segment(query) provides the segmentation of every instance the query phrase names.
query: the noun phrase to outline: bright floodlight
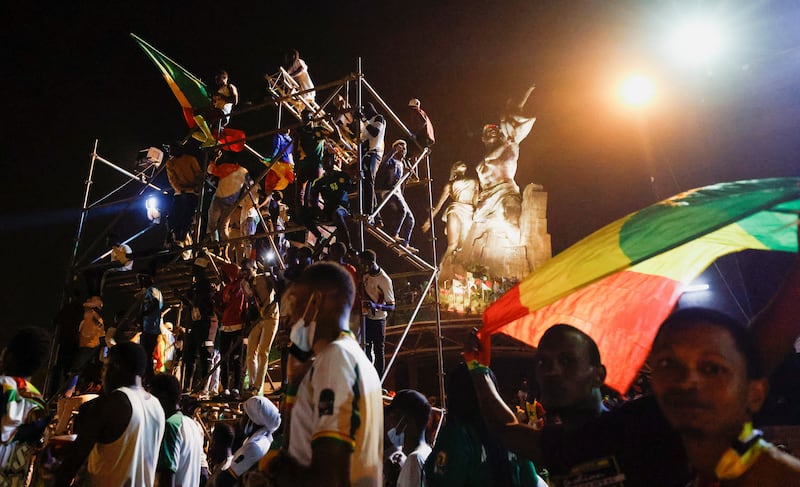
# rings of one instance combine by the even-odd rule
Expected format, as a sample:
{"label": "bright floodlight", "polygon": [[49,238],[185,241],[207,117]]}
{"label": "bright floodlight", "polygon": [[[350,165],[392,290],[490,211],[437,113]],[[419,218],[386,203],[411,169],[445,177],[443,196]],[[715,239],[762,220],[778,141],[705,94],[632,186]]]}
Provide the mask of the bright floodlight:
{"label": "bright floodlight", "polygon": [[156,223],[160,223],[160,217],[161,215],[159,207],[159,202],[158,198],[154,196],[149,196],[146,200],[145,204],[147,212],[147,217],[151,222]]}
{"label": "bright floodlight", "polygon": [[695,18],[686,21],[679,25],[673,33],[668,46],[676,60],[687,65],[706,65],[718,55],[723,46],[723,33],[716,21],[706,18]]}
{"label": "bright floodlight", "polygon": [[622,87],[622,96],[625,102],[633,106],[641,106],[647,103],[652,99],[654,92],[654,86],[650,79],[641,75],[634,75],[624,81]]}

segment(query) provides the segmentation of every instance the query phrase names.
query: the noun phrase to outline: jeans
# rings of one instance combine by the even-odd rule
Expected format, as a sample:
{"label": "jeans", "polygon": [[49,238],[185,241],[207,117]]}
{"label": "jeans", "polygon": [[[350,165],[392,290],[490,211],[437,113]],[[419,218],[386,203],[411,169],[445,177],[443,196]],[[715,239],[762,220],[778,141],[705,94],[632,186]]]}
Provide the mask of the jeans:
{"label": "jeans", "polygon": [[365,337],[366,353],[368,357],[372,357],[373,363],[378,374],[382,379],[385,365],[385,329],[386,319],[374,320],[369,318],[365,318],[366,325],[365,328]]}
{"label": "jeans", "polygon": [[220,366],[222,389],[241,389],[242,369],[242,342],[243,330],[236,331],[228,332],[222,331],[220,334],[220,353],[222,356],[222,361]]}

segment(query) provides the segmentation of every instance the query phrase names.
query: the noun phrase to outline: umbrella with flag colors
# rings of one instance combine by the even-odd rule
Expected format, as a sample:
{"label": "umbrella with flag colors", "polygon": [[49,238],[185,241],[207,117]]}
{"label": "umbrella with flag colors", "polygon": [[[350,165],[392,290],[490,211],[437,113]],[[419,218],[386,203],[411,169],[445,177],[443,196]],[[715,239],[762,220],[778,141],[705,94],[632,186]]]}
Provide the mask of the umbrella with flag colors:
{"label": "umbrella with flag colors", "polygon": [[580,329],[595,339],[607,370],[606,384],[620,391],[626,391],[646,358],[660,323],[670,314],[684,288],[720,256],[746,249],[755,249],[797,252],[797,216],[800,211],[800,178],[776,178],[716,184],[685,192],[633,213],[602,228],[556,256],[509,291],[485,311],[480,335],[483,340],[496,333],[503,333],[535,347],[547,328],[558,323],[567,323]]}

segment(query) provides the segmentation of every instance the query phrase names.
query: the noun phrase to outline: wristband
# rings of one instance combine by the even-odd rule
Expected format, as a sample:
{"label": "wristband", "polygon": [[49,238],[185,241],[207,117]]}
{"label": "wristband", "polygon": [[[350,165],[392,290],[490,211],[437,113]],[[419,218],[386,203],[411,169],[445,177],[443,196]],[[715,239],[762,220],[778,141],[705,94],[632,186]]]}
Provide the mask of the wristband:
{"label": "wristband", "polygon": [[214,342],[212,341],[205,341],[204,344],[205,347],[212,347],[214,346]]}
{"label": "wristband", "polygon": [[288,396],[292,396],[292,397],[296,396],[299,388],[297,385],[293,384],[287,384],[286,389],[286,395]]}
{"label": "wristband", "polygon": [[469,371],[476,374],[486,373],[490,369],[486,365],[482,364],[477,360],[466,360],[466,364]]}
{"label": "wristband", "polygon": [[284,398],[284,401],[286,405],[293,405],[296,401],[296,396],[291,396],[287,394]]}

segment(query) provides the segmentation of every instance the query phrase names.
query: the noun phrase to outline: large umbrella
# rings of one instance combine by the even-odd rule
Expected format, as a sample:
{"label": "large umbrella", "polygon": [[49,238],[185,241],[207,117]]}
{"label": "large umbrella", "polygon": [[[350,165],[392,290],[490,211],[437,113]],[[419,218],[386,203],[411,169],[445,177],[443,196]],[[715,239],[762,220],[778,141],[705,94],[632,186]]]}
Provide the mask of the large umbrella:
{"label": "large umbrella", "polygon": [[621,391],[627,390],[647,356],[659,325],[673,309],[685,285],[692,281],[720,256],[745,249],[754,249],[798,252],[796,223],[800,205],[800,178],[774,178],[723,183],[690,190],[633,213],[602,228],[556,256],[509,291],[485,311],[480,335],[484,339],[494,333],[503,333],[535,347],[545,330],[556,323],[567,323],[580,329],[595,339],[607,370],[607,384]]}

